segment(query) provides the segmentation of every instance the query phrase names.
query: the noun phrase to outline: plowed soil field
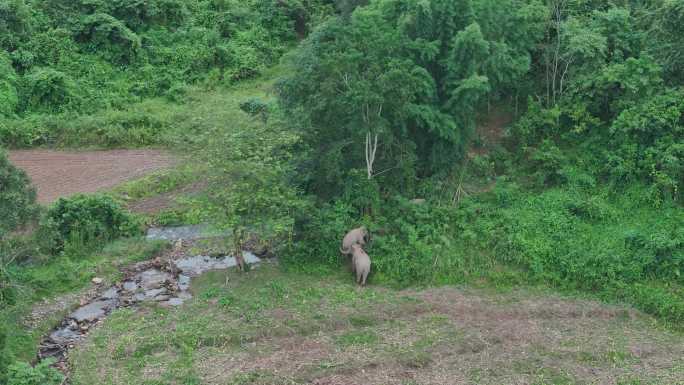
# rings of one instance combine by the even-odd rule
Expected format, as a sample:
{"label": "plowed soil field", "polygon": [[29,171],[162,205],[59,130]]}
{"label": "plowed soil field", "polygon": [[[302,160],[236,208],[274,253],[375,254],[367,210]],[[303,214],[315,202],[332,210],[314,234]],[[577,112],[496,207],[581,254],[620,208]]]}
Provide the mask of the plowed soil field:
{"label": "plowed soil field", "polygon": [[47,150],[25,150],[9,151],[9,160],[27,173],[37,189],[39,203],[48,204],[59,198],[79,193],[91,193],[111,188],[123,182],[143,176],[157,170],[169,167],[173,164],[173,157],[163,151],[153,150],[117,150],[74,152]]}

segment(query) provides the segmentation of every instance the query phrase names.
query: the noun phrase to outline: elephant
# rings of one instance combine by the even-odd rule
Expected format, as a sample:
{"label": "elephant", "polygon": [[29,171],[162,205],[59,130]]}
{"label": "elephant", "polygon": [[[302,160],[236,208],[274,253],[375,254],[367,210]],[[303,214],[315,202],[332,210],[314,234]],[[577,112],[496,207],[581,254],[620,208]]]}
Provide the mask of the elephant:
{"label": "elephant", "polygon": [[352,250],[352,268],[356,276],[356,283],[362,286],[365,286],[367,278],[370,272],[371,266],[371,261],[368,255],[359,244],[355,244],[351,246]]}
{"label": "elephant", "polygon": [[348,232],[343,239],[342,244],[340,251],[343,254],[348,255],[352,253],[352,248],[351,248],[354,244],[358,244],[364,246],[369,236],[368,230],[363,226],[353,229]]}

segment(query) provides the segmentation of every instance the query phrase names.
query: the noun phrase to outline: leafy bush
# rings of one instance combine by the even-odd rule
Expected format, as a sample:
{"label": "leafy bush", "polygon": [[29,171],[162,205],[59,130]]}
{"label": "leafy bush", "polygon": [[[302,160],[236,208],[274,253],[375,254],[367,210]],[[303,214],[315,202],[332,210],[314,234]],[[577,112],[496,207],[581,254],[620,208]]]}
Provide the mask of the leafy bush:
{"label": "leafy bush", "polygon": [[[662,207],[658,209],[642,205],[644,187],[631,189],[618,198],[602,191],[556,188],[531,197],[521,192],[515,193],[504,202],[494,201],[486,213],[477,220],[475,229],[486,237],[485,229],[497,228],[496,233],[489,235],[488,247],[494,249],[503,262],[516,265],[529,272],[533,281],[546,283],[560,288],[602,293],[614,299],[625,299],[660,317],[675,322],[684,321],[684,298],[668,291],[646,289],[663,281],[684,285],[684,219],[678,206]],[[639,284],[650,299],[642,298],[639,291],[631,288]]]}
{"label": "leafy bush", "polygon": [[236,254],[241,253],[244,242],[248,239],[250,234],[258,234],[262,241],[283,243],[292,236],[295,214],[306,204],[298,189],[290,183],[293,173],[293,163],[294,151],[300,139],[294,132],[283,132],[278,125],[251,121],[244,129],[227,132],[212,138],[209,148],[211,174],[209,179],[208,210],[215,221],[231,231]]}
{"label": "leafy bush", "polygon": [[35,216],[37,208],[35,203],[36,197],[36,193],[25,173],[10,163],[4,151],[0,148],[0,241],[4,238],[7,233],[15,229]]}
{"label": "leafy bush", "polygon": [[7,354],[6,349],[7,331],[4,325],[0,325],[0,384],[4,384],[6,380],[7,370],[9,363],[9,358]]}
{"label": "leafy bush", "polygon": [[254,116],[267,113],[268,111],[268,104],[258,98],[250,98],[240,104],[240,109],[245,112],[249,114]]}
{"label": "leafy bush", "polygon": [[22,97],[26,109],[44,112],[59,112],[68,109],[71,104],[76,103],[78,98],[76,90],[76,86],[70,76],[58,70],[50,68],[35,68],[23,78]]}
{"label": "leafy bush", "polygon": [[13,67],[7,54],[1,51],[0,52],[0,117],[13,115],[18,105],[19,101],[17,89],[16,90],[17,77]]}
{"label": "leafy bush", "polygon": [[[417,203],[398,197],[378,207],[371,217],[359,217],[359,211],[350,204],[343,201],[323,205],[298,222],[297,239],[282,257],[283,262],[288,266],[307,269],[317,265],[340,266],[344,260],[339,250],[341,240],[347,231],[362,224],[368,228],[371,234],[371,241],[366,248],[373,261],[371,282],[399,287],[437,283],[451,283],[462,282],[467,274],[479,268],[481,262],[474,262],[463,253],[464,244],[459,248],[456,238],[462,229],[462,214],[450,207],[439,207],[426,203]],[[466,242],[472,242],[471,238],[465,238]]]}
{"label": "leafy bush", "polygon": [[110,15],[102,13],[98,13],[84,17],[81,23],[81,29],[77,36],[77,40],[86,43],[86,48],[94,53],[100,53],[104,55],[107,60],[122,64],[129,64],[136,60],[141,47],[141,39],[123,23],[121,21]]}
{"label": "leafy bush", "polygon": [[55,369],[51,367],[53,361],[48,359],[40,362],[34,367],[25,362],[16,362],[8,367],[7,385],[61,385],[65,377]]}
{"label": "leafy bush", "polygon": [[140,233],[140,225],[137,219],[127,212],[110,197],[102,195],[78,195],[68,198],[61,198],[49,209],[41,226],[45,238],[51,238],[51,248],[56,251],[64,250],[65,245],[76,246],[92,246],[96,242],[103,243],[121,237],[133,236]]}
{"label": "leafy bush", "polygon": [[286,265],[302,267],[308,265],[323,264],[333,266],[339,266],[341,261],[339,247],[342,238],[349,229],[357,227],[359,224],[355,218],[356,210],[350,205],[338,200],[333,204],[329,204],[317,209],[311,206],[309,214],[298,219],[296,238],[282,258]]}

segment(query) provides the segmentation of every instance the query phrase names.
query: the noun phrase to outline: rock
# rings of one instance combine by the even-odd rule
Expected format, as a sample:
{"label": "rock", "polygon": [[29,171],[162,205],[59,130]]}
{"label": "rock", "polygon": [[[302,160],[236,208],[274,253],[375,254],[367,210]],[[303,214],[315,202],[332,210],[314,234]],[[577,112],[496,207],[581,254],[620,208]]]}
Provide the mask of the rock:
{"label": "rock", "polygon": [[179,298],[172,298],[167,301],[163,302],[160,303],[160,306],[167,307],[175,307],[179,306],[183,304],[184,300]]}
{"label": "rock", "polygon": [[56,344],[65,345],[72,341],[79,339],[82,335],[68,327],[66,327],[61,329],[57,330],[50,334],[49,339]]}
{"label": "rock", "polygon": [[130,292],[134,292],[136,289],[137,291],[138,285],[133,281],[125,281],[123,284],[123,290]]}
{"label": "rock", "polygon": [[101,298],[106,299],[115,299],[119,298],[119,296],[118,291],[116,287],[112,287],[106,291],[102,294]]}
{"label": "rock", "polygon": [[141,293],[138,293],[134,295],[132,299],[135,303],[136,302],[144,301],[146,298],[145,294]]}
{"label": "rock", "polygon": [[178,289],[181,291],[185,291],[189,289],[190,285],[191,278],[189,276],[181,274],[182,275],[179,275],[177,280],[178,284]]}
{"label": "rock", "polygon": [[179,293],[178,292],[177,297],[180,299],[184,300],[191,299],[192,297],[192,295],[187,291],[183,291]]}
{"label": "rock", "polygon": [[103,283],[103,279],[98,277],[92,278],[92,283],[99,285]]}
{"label": "rock", "polygon": [[164,301],[165,301],[169,300],[170,296],[168,295],[159,295],[155,297],[154,296],[154,300],[159,302]]}
{"label": "rock", "polygon": [[[207,271],[221,269],[226,269],[237,265],[235,258],[230,256],[225,256],[221,258],[215,258],[207,256],[196,256],[175,260],[176,267],[182,271],[184,275],[190,276],[190,277],[199,275]],[[243,252],[243,257],[246,264],[253,264],[262,261],[257,256],[250,252]]]}
{"label": "rock", "polygon": [[104,316],[108,310],[112,309],[115,305],[115,300],[105,300],[101,301],[96,301],[82,307],[81,307],[71,314],[69,317],[80,323],[87,321],[92,322]]}
{"label": "rock", "polygon": [[147,298],[153,298],[158,296],[164,293],[166,293],[166,289],[162,288],[158,289],[155,289],[149,290],[144,293],[146,299]]}
{"label": "rock", "polygon": [[171,280],[172,278],[170,274],[161,271],[157,269],[151,269],[143,272],[139,275],[140,279],[141,285],[144,289],[155,289],[160,287],[167,281]]}

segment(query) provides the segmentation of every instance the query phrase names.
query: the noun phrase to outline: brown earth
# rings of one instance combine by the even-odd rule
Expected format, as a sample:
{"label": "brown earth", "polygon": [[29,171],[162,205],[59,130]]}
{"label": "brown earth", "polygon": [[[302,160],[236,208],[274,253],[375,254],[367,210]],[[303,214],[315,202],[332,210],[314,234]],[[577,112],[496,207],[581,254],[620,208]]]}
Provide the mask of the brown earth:
{"label": "brown earth", "polygon": [[173,158],[167,153],[157,150],[116,150],[73,152],[49,150],[18,150],[9,152],[9,160],[29,175],[38,192],[38,201],[43,204],[48,204],[59,198],[79,193],[92,193],[111,188],[126,181],[137,178],[157,170],[169,167],[173,164]]}

